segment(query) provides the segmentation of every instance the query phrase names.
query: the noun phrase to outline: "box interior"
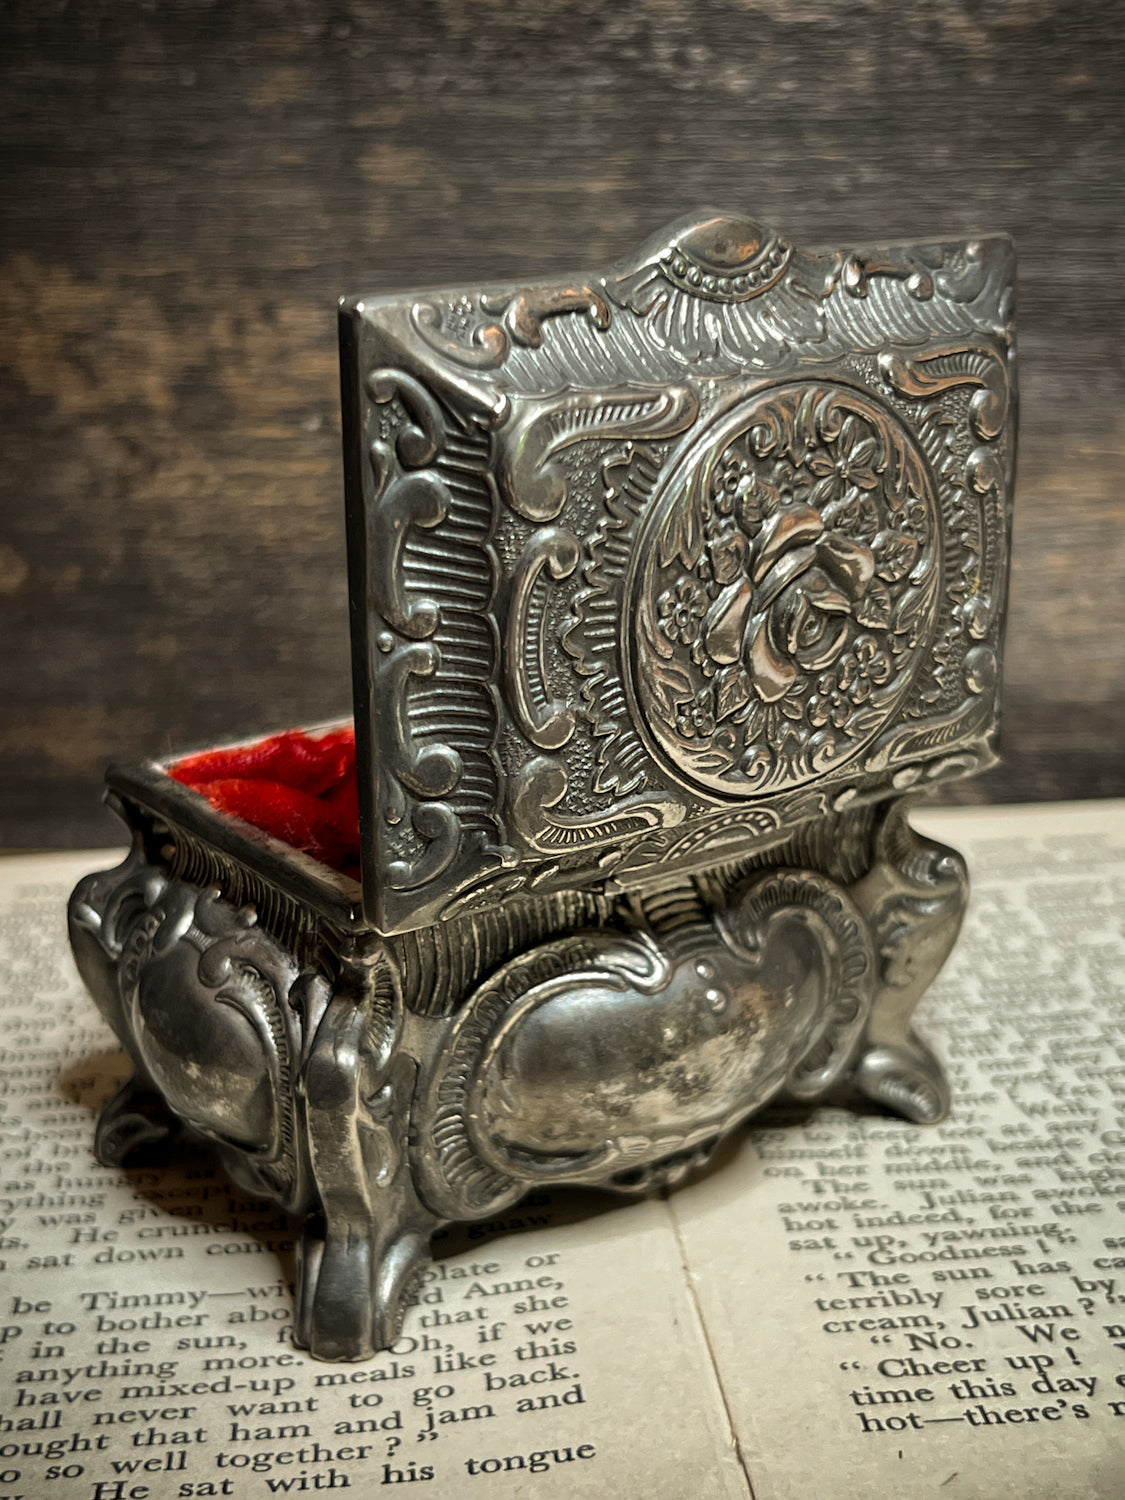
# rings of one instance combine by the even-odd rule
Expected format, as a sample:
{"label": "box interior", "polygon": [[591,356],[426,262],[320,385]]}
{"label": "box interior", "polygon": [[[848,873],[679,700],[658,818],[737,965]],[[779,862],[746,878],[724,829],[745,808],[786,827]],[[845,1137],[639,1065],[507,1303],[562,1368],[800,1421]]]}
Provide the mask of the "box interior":
{"label": "box interior", "polygon": [[250,744],[192,754],[166,766],[167,775],[205,797],[219,812],[243,820],[354,880],[360,882],[360,845],[356,756],[354,729],[350,724],[316,736],[300,730],[290,730]]}

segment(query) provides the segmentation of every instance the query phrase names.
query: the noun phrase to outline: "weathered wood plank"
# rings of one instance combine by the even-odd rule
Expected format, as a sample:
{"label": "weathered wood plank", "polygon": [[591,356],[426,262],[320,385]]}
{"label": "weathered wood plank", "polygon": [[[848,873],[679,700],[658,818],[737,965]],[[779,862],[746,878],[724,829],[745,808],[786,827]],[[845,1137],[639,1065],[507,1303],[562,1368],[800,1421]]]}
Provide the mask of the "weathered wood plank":
{"label": "weathered wood plank", "polygon": [[809,243],[1005,228],[1021,249],[1022,443],[1008,656],[1007,765],[959,796],[1081,796],[1123,791],[1125,504],[1121,339],[1125,15],[1117,4],[932,5],[921,0],[732,0],[700,6],[659,0],[625,9],[588,3],[297,6],[277,0],[137,6],[27,1],[0,19],[0,144],[4,197],[0,250],[0,639],[0,841],[67,845],[113,837],[96,799],[105,761],[337,714],[349,701],[333,308],[338,292],[559,270],[616,255],[665,219],[708,202],[751,212]]}

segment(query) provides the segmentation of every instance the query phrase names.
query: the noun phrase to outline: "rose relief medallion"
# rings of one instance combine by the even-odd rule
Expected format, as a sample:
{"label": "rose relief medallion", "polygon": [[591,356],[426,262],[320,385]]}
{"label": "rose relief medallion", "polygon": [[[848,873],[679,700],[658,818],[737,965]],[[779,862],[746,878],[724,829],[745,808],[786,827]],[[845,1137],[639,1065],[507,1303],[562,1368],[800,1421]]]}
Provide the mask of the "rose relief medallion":
{"label": "rose relief medallion", "polygon": [[671,469],[636,540],[623,634],[630,665],[632,708],[638,727],[673,774],[697,790],[739,797],[797,786],[852,758],[892,718],[922,663],[937,619],[941,570],[939,517],[934,483],[922,451],[894,415],[870,396],[841,383],[797,381],[754,391],[706,425]]}

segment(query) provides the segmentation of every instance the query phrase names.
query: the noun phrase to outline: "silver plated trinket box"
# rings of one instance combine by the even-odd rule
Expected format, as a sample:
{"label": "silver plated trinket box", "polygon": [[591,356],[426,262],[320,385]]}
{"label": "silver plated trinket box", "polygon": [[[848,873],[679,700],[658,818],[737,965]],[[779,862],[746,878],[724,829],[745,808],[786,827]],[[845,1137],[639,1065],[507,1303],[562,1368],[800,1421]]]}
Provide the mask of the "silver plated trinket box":
{"label": "silver plated trinket box", "polygon": [[996,723],[1014,446],[1013,250],[1003,236],[858,252],[807,252],[747,219],[716,214],[677,222],[609,272],[538,284],[345,300],[340,319],[355,702],[352,722],[109,773],[107,797],[133,833],[126,863],[80,883],[70,905],[71,940],[85,982],[134,1062],[134,1077],[102,1111],[96,1149],[111,1164],[181,1131],[212,1144],[233,1180],[302,1217],[296,1338],[318,1358],[357,1360],[389,1345],[436,1226],[492,1216],[542,1184],[582,1184],[633,1192],[676,1181],[753,1111],[775,1097],[813,1102],[846,1085],[915,1121],[937,1121],[948,1107],[942,1072],[910,1027],[912,1011],[955,941],[968,890],[961,858],[910,830],[905,794],[990,764]]}

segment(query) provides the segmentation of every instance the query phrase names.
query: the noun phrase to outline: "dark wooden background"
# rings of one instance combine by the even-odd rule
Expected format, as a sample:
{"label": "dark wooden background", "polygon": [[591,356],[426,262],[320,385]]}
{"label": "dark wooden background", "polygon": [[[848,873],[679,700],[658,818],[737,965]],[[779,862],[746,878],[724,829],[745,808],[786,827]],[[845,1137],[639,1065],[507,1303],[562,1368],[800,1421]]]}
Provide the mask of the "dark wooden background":
{"label": "dark wooden background", "polygon": [[287,3],[283,0],[9,1],[0,20],[0,422],[0,841],[7,846],[100,844],[118,837],[98,798],[106,762],[338,714],[349,704],[334,311],[337,294],[565,270],[613,259],[666,219],[703,204],[747,210],[807,244],[1007,229],[1021,251],[1022,436],[1007,668],[1006,766],[959,791],[970,800],[1083,797],[1125,792],[1123,301],[1125,6],[1051,0],[763,0],[533,3]]}

